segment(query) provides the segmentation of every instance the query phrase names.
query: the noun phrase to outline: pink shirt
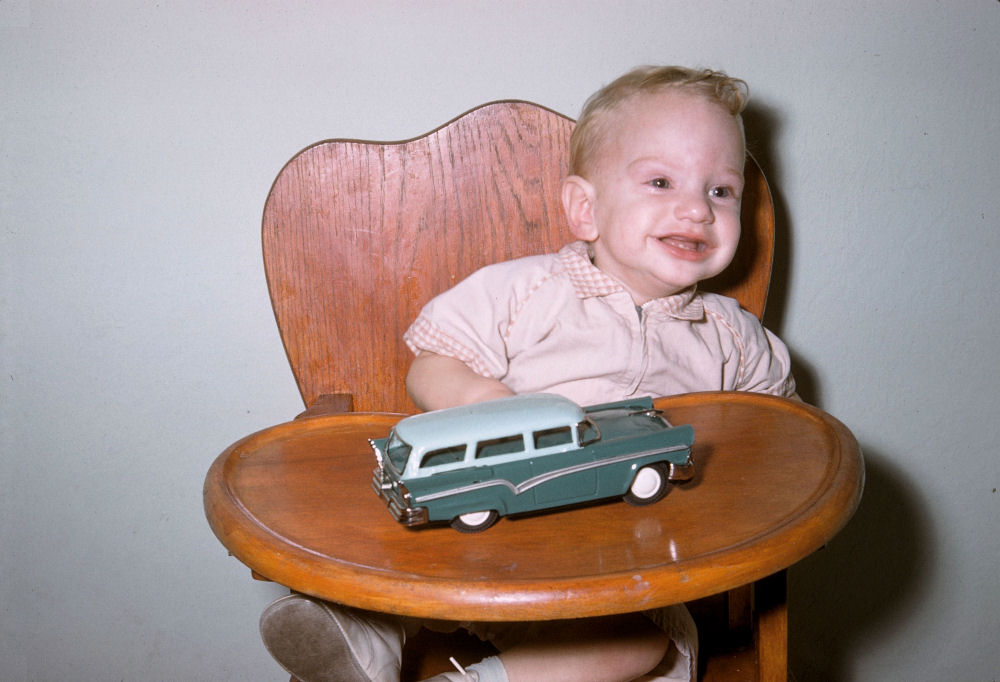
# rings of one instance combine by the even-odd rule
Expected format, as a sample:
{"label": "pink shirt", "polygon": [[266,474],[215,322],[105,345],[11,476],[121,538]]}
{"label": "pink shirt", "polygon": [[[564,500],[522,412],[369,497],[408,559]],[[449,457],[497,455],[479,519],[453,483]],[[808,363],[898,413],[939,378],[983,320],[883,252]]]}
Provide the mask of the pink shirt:
{"label": "pink shirt", "polygon": [[403,337],[414,353],[422,350],[457,358],[481,375],[498,379],[516,393],[549,392],[564,395],[583,405],[647,395],[659,396],[706,390],[742,390],[789,396],[795,392],[787,347],[732,299],[691,289],[669,297],[649,301],[638,310],[625,288],[590,263],[585,242],[574,242],[554,254],[524,258],[485,267],[428,303]]}

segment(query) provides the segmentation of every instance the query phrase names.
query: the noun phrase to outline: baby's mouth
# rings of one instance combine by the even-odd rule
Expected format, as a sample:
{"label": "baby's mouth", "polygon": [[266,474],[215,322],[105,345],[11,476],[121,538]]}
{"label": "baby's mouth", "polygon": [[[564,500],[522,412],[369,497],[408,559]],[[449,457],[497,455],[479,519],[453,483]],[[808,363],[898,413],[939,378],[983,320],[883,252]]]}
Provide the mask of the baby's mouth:
{"label": "baby's mouth", "polygon": [[658,239],[661,243],[669,247],[694,254],[703,253],[708,247],[704,240],[677,235],[669,235]]}

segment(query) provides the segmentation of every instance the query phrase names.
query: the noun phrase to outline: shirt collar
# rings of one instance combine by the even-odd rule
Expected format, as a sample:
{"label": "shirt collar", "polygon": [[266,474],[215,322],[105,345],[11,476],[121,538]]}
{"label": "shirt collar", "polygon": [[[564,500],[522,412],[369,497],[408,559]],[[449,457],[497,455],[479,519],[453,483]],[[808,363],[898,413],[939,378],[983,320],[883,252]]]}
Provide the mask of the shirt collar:
{"label": "shirt collar", "polygon": [[[627,293],[622,284],[593,265],[590,259],[586,241],[577,241],[567,245],[560,250],[559,255],[571,282],[579,298],[601,297],[616,293]],[[693,286],[676,294],[647,302],[643,307],[646,312],[656,310],[676,319],[697,321],[704,318],[704,305],[701,297],[697,294],[696,287]]]}

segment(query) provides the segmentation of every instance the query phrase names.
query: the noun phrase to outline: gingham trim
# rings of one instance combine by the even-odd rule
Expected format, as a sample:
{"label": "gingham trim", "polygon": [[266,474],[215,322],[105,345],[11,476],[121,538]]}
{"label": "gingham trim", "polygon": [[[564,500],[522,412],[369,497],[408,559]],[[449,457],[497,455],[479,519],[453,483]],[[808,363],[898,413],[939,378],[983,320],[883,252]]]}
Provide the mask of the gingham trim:
{"label": "gingham trim", "polygon": [[482,376],[494,378],[494,374],[490,370],[481,356],[449,336],[425,317],[419,316],[404,334],[404,340],[408,347],[416,354],[422,350],[458,359]]}
{"label": "gingham trim", "polygon": [[[600,297],[626,291],[622,284],[593,265],[590,259],[586,242],[578,241],[567,245],[560,250],[559,257],[579,298]],[[704,304],[700,296],[697,296],[696,287],[692,287],[676,294],[651,301],[648,305],[655,305],[665,314],[678,319],[694,321],[704,319],[705,313]]]}
{"label": "gingham trim", "polygon": [[625,291],[624,287],[617,281],[600,270],[591,263],[586,242],[580,241],[568,244],[560,250],[559,257],[579,298],[601,297],[615,293]]}

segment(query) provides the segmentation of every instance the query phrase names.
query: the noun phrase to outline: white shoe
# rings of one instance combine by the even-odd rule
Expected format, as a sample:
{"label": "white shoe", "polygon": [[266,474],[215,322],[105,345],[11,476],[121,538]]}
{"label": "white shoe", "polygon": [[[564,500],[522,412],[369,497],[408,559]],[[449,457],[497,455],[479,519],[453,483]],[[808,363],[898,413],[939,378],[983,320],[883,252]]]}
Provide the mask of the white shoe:
{"label": "white shoe", "polygon": [[302,682],[399,682],[402,647],[405,636],[401,620],[389,615],[357,610],[298,594],[293,594],[274,601],[264,609],[260,619],[261,636],[268,651],[283,668]]}

